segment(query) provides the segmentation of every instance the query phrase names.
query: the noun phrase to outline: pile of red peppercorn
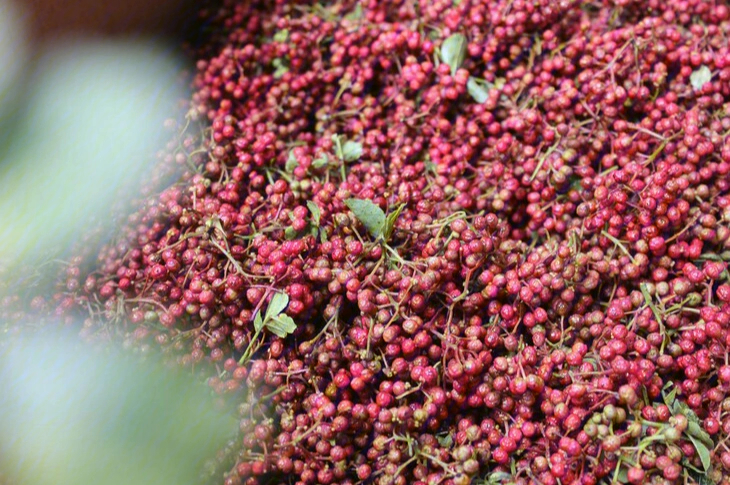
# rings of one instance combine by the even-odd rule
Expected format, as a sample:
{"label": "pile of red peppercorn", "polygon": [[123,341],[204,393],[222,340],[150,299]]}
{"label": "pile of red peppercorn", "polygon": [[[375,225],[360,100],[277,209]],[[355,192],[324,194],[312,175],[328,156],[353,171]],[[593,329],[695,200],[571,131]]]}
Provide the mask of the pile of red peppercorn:
{"label": "pile of red peppercorn", "polygon": [[122,335],[129,346],[145,351],[159,347],[174,361],[208,378],[211,388],[240,415],[240,429],[211,472],[219,484],[469,484],[720,483],[730,472],[730,177],[730,10],[722,1],[519,0],[345,1],[337,2],[232,2],[200,12],[211,36],[196,52],[198,60],[186,119],[170,124],[174,135],[160,158],[160,173],[184,172],[176,183],[154,190],[87,270],[78,257],[68,268],[54,297],[37,296],[24,311],[11,297],[4,300],[4,316],[37,312],[70,318],[86,311],[83,337]]}

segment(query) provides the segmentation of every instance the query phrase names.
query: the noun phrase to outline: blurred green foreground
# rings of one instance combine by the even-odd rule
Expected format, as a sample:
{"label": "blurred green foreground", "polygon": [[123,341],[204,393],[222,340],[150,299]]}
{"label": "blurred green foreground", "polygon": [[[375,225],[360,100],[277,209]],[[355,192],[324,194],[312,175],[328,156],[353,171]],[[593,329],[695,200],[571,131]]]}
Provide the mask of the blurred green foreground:
{"label": "blurred green foreground", "polygon": [[116,353],[93,351],[73,337],[52,332],[39,336],[14,338],[11,345],[0,345],[0,454],[1,484],[38,485],[173,485],[198,484],[203,464],[223,446],[236,425],[234,419],[215,411],[205,385],[193,383],[190,377],[152,362],[141,363],[136,359]]}

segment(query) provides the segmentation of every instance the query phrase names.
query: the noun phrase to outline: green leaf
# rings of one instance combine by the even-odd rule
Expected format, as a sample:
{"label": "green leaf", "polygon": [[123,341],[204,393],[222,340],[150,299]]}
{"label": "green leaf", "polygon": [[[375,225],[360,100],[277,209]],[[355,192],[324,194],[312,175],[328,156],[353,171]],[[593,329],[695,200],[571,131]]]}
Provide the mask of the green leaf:
{"label": "green leaf", "polygon": [[457,33],[450,36],[444,41],[439,52],[442,62],[446,63],[451,69],[451,75],[453,76],[463,63],[465,59],[467,51],[467,44],[466,37],[462,34]]}
{"label": "green leaf", "polygon": [[296,230],[293,227],[289,226],[285,229],[284,233],[286,241],[287,240],[292,240],[296,238],[298,234]]}
{"label": "green leaf", "polygon": [[451,447],[453,444],[453,438],[450,433],[445,433],[447,434],[443,434],[437,435],[437,440],[442,447],[447,448]]}
{"label": "green leaf", "polygon": [[315,169],[318,169],[324,167],[328,164],[328,160],[323,156],[313,160],[312,165]]}
{"label": "green leaf", "polygon": [[717,485],[717,482],[708,477],[707,474],[710,472],[703,473],[698,470],[693,472],[691,469],[690,477],[696,481],[698,485]]}
{"label": "green leaf", "polygon": [[400,204],[396,209],[396,210],[388,214],[385,220],[382,232],[383,238],[386,242],[389,241],[394,229],[397,219],[405,207],[405,204]]}
{"label": "green leaf", "polygon": [[709,471],[711,464],[710,451],[706,445],[700,440],[689,434],[689,437],[693,444],[699,456],[702,463],[703,468],[705,472]]}
{"label": "green leaf", "polygon": [[677,400],[676,403],[678,409],[678,413],[685,415],[690,423],[695,423],[701,426],[702,422],[700,419],[690,407],[685,403]]}
{"label": "green leaf", "polygon": [[362,199],[350,198],[344,201],[347,206],[355,215],[366,228],[373,237],[378,237],[382,235],[383,228],[385,221],[385,214],[379,206],[367,199]]}
{"label": "green leaf", "polygon": [[509,473],[505,472],[492,472],[486,479],[486,483],[492,485],[497,485],[505,482],[511,479],[513,477]]}
{"label": "green leaf", "polygon": [[293,150],[290,150],[288,156],[285,166],[285,168],[286,172],[291,173],[298,165],[296,158],[293,153]]}
{"label": "green leaf", "polygon": [[708,433],[697,423],[691,421],[688,422],[687,433],[689,436],[697,438],[709,447],[714,447],[714,443],[712,439]]}
{"label": "green leaf", "polygon": [[264,318],[265,322],[272,318],[276,317],[285,309],[288,304],[289,300],[288,294],[281,292],[277,292],[271,299]]}
{"label": "green leaf", "polygon": [[482,104],[488,99],[488,89],[487,84],[483,84],[473,77],[469,77],[467,84],[467,91],[477,103]]}
{"label": "green leaf", "polygon": [[282,43],[286,42],[289,37],[289,29],[283,29],[274,34],[274,42],[278,42]]}
{"label": "green leaf", "polygon": [[619,483],[628,483],[628,471],[627,467],[622,464],[619,467],[616,477]]}
{"label": "green leaf", "polygon": [[280,337],[283,338],[297,330],[296,324],[292,318],[285,314],[280,314],[275,317],[268,320],[266,326],[271,332]]}
{"label": "green leaf", "polygon": [[[662,388],[663,399],[665,403],[670,409],[675,414],[674,408],[677,407],[676,401],[677,387],[675,387],[673,383],[669,382]],[[668,390],[671,389],[671,391]]]}
{"label": "green leaf", "polygon": [[307,206],[312,215],[312,223],[315,228],[319,228],[320,222],[321,212],[317,204],[310,200],[306,201]]}
{"label": "green leaf", "polygon": [[712,77],[712,74],[710,70],[707,66],[703,65],[696,70],[691,73],[690,78],[690,82],[694,90],[698,91],[702,89],[704,85],[710,81]]}
{"label": "green leaf", "polygon": [[350,162],[358,160],[361,156],[363,152],[363,148],[361,143],[356,142],[352,141],[346,141],[342,146],[342,159],[345,161]]}
{"label": "green leaf", "polygon": [[264,326],[260,311],[257,311],[257,312],[254,318],[254,328],[256,332],[260,331],[263,327]]}

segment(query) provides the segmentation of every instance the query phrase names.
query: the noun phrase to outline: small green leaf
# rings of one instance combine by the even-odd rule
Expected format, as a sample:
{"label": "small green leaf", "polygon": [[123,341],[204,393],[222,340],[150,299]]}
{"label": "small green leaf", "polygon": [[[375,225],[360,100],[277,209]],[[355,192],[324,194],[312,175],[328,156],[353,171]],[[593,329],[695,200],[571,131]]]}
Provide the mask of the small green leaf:
{"label": "small green leaf", "polygon": [[280,337],[283,338],[297,330],[296,324],[292,318],[285,314],[280,314],[275,317],[267,320],[266,326],[271,332]]}
{"label": "small green leaf", "polygon": [[328,164],[328,160],[323,156],[313,160],[312,165],[315,169],[318,169],[324,167]]}
{"label": "small green leaf", "polygon": [[289,302],[289,298],[287,294],[282,292],[277,292],[271,299],[264,318],[265,322],[272,318],[276,317],[285,309]]}
{"label": "small green leaf", "polygon": [[619,467],[616,477],[619,483],[628,483],[628,470],[622,463]]}
{"label": "small green leaf", "polygon": [[260,331],[263,327],[263,322],[260,311],[257,311],[257,312],[254,318],[254,328],[256,332]]}
{"label": "small green leaf", "polygon": [[676,402],[678,410],[678,413],[685,415],[690,423],[693,422],[701,426],[702,422],[692,409],[685,403],[677,400]]}
{"label": "small green leaf", "polygon": [[699,456],[702,463],[703,468],[705,472],[709,471],[711,464],[710,451],[706,445],[700,440],[689,434],[689,437],[693,444]]}
{"label": "small green leaf", "polygon": [[694,437],[698,439],[702,442],[709,447],[710,446],[714,446],[712,439],[708,433],[698,424],[692,421],[688,422],[687,433],[689,436]]}
{"label": "small green leaf", "polygon": [[702,64],[697,70],[693,71],[690,75],[690,82],[694,90],[698,91],[702,89],[704,85],[710,81],[712,77],[712,73],[708,67]]}
{"label": "small green leaf", "polygon": [[287,41],[288,39],[289,34],[289,30],[287,29],[283,29],[278,31],[274,34],[273,39],[275,42],[283,43]]}
{"label": "small green leaf", "polygon": [[310,200],[306,201],[307,206],[312,215],[312,223],[315,228],[319,228],[320,222],[321,212],[317,204]]}
{"label": "small green leaf", "polygon": [[509,473],[505,472],[492,472],[487,478],[486,483],[490,485],[498,485],[508,481],[513,477]]}
{"label": "small green leaf", "polygon": [[287,240],[292,240],[296,238],[298,234],[296,230],[293,227],[289,226],[285,229],[284,233],[286,241]]}
{"label": "small green leaf", "polygon": [[447,434],[437,435],[437,440],[442,447],[447,448],[451,447],[453,444],[453,437],[448,432]]}
{"label": "small green leaf", "polygon": [[439,52],[442,62],[446,63],[451,69],[451,75],[453,76],[463,63],[465,59],[467,51],[467,41],[465,35],[456,33],[450,36],[444,41]]}
{"label": "small green leaf", "polygon": [[382,209],[370,200],[351,198],[345,200],[345,204],[355,215],[366,228],[373,237],[378,237],[382,235],[383,228],[385,221],[385,214]]}
{"label": "small green leaf", "polygon": [[396,210],[388,214],[385,220],[382,232],[383,238],[386,242],[389,241],[394,229],[397,219],[405,207],[405,204],[400,204],[396,209]]}
{"label": "small green leaf", "polygon": [[342,146],[342,159],[345,161],[350,162],[358,160],[361,156],[363,152],[363,148],[361,143],[356,142],[352,141],[346,141]]}
{"label": "small green leaf", "polygon": [[469,77],[467,84],[467,88],[468,92],[477,103],[482,104],[488,99],[488,88],[473,77]]}
{"label": "small green leaf", "polygon": [[286,172],[291,173],[298,165],[296,158],[293,153],[293,150],[290,150],[288,156],[285,166],[285,168]]}
{"label": "small green leaf", "polygon": [[662,388],[663,399],[666,405],[673,411],[676,406],[676,401],[677,387],[675,387],[673,383],[669,382]]}

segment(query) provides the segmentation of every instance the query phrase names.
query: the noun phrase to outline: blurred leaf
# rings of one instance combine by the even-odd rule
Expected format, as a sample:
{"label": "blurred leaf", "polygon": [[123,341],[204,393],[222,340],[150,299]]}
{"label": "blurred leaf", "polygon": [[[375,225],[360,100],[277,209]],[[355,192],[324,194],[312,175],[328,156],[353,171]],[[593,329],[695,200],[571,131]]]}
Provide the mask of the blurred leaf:
{"label": "blurred leaf", "polygon": [[12,342],[0,352],[0,380],[3,384],[0,402],[0,468],[16,485],[139,485],[197,485],[206,460],[211,457],[237,432],[236,418],[215,412],[207,387],[186,372],[164,366],[153,357],[144,362],[110,349],[102,353],[83,345],[73,336],[45,328],[42,335],[24,336]]}
{"label": "blurred leaf", "polygon": [[143,180],[148,180],[151,168],[151,154],[164,145],[169,136],[163,128],[163,121],[176,111],[177,100],[185,97],[175,79],[181,68],[165,46],[139,41],[86,43],[71,41],[47,44],[48,48],[34,62],[38,68],[27,79],[22,99],[24,103],[13,118],[13,135],[6,140],[0,165],[0,212],[3,222],[0,232],[0,259],[16,264],[25,260],[41,258],[50,252],[67,252],[82,233],[98,224],[108,231],[115,230],[109,208],[120,207],[138,195]]}

